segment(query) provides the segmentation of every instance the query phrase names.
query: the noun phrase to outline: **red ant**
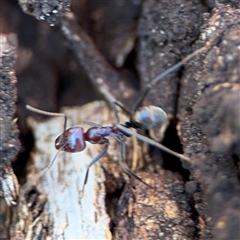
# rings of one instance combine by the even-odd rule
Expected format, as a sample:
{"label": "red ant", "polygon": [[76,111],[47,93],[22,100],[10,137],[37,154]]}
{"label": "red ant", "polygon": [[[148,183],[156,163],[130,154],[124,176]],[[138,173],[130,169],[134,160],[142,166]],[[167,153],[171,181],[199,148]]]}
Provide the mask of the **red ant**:
{"label": "red ant", "polygon": [[[114,102],[113,107],[117,124],[110,126],[103,126],[89,122],[84,122],[91,126],[85,133],[84,130],[81,126],[74,126],[66,129],[67,121],[67,116],[62,113],[54,113],[45,111],[26,105],[26,108],[31,111],[50,116],[59,116],[64,117],[64,128],[63,132],[55,141],[55,146],[58,152],[49,164],[39,175],[35,180],[35,181],[43,175],[52,165],[61,151],[72,153],[81,152],[86,148],[86,141],[87,141],[93,144],[103,144],[105,145],[103,149],[90,163],[87,168],[84,180],[83,188],[82,192],[84,192],[84,188],[87,182],[90,167],[94,164],[107,152],[109,145],[109,141],[107,137],[115,137],[121,144],[121,159],[119,162],[123,170],[129,175],[135,178],[147,186],[151,188],[151,186],[145,182],[138,176],[131,171],[124,163],[126,152],[126,148],[124,138],[125,137],[135,136],[140,140],[148,143],[180,158],[183,158],[189,160],[186,156],[179,154],[148,138],[133,132],[128,128],[140,128],[148,130],[156,126],[158,126],[167,120],[167,115],[161,108],[153,106],[145,106],[131,112],[127,111],[120,103]],[[130,115],[130,121],[120,124],[116,110],[116,105],[118,106]]]}
{"label": "red ant", "polygon": [[[127,174],[135,178],[147,186],[151,188],[151,186],[145,182],[139,177],[130,170],[124,163],[126,149],[125,147],[124,136],[130,137],[132,134],[126,133],[123,129],[123,132],[117,125],[109,126],[103,126],[89,122],[85,122],[91,126],[85,133],[84,130],[81,126],[76,126],[66,129],[67,121],[67,115],[60,113],[54,113],[45,111],[26,105],[26,108],[31,111],[50,116],[60,116],[64,117],[64,130],[62,134],[55,140],[55,146],[58,151],[54,158],[38,177],[39,178],[44,174],[46,170],[50,168],[56,159],[61,150],[69,153],[82,152],[86,147],[86,141],[87,141],[93,144],[103,144],[105,145],[103,149],[90,163],[87,168],[84,180],[83,191],[87,181],[90,167],[94,164],[107,152],[109,145],[109,141],[107,137],[113,137],[117,139],[121,144],[121,161],[119,161],[122,168]],[[130,121],[125,123],[121,125],[124,129],[132,127],[133,128],[138,128],[142,126],[146,126],[147,122],[140,123],[130,119]],[[156,113],[155,118],[157,113],[162,120],[158,119],[158,125],[160,122],[166,121],[167,116],[165,112],[159,108],[155,107],[154,109]],[[147,112],[145,108],[144,108],[135,114],[139,117],[139,116],[144,115],[143,120],[146,120],[145,116]],[[113,103],[119,106],[126,111],[119,103]],[[118,120],[118,117],[114,106],[115,115]]]}
{"label": "red ant", "polygon": [[[61,151],[72,153],[83,151],[86,147],[86,141],[87,141],[93,144],[103,144],[105,145],[103,149],[88,165],[84,180],[83,191],[88,179],[89,169],[94,164],[107,152],[109,145],[109,141],[107,137],[115,137],[121,144],[121,161],[119,161],[122,168],[126,173],[135,178],[147,186],[151,188],[151,186],[145,182],[128,168],[124,163],[126,148],[124,140],[124,137],[134,136],[140,140],[159,148],[175,156],[190,162],[190,158],[175,152],[167,148],[151,139],[148,138],[132,131],[128,128],[133,128],[137,129],[140,128],[148,130],[160,125],[167,120],[167,115],[161,108],[154,106],[139,107],[150,89],[152,88],[154,84],[162,79],[170,73],[182,66],[191,59],[206,48],[206,46],[197,50],[186,57],[181,61],[159,75],[148,84],[146,89],[137,101],[130,112],[123,107],[120,103],[116,102],[113,103],[113,107],[117,124],[110,126],[103,126],[93,123],[87,122],[87,124],[91,126],[85,133],[81,126],[76,126],[66,129],[67,122],[67,118],[65,114],[48,112],[26,105],[27,109],[34,112],[50,116],[60,116],[64,117],[64,128],[63,132],[55,141],[55,146],[58,151],[57,153],[50,163],[37,178],[41,177],[52,165]],[[120,124],[116,110],[116,106],[118,106],[130,116],[130,120],[124,124]]]}

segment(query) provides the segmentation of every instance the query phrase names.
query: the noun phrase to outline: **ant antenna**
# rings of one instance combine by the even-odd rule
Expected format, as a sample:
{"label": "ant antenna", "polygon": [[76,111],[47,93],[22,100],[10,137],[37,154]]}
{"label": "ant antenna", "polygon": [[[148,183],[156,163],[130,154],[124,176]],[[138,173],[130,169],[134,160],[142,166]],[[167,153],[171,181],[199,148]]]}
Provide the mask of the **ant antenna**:
{"label": "ant antenna", "polygon": [[124,159],[126,159],[126,145],[124,141],[123,135],[119,135],[117,138],[117,139],[121,144],[121,157],[119,163],[124,172],[130,176],[136,179],[145,185],[150,188],[154,188],[148,184],[144,181],[137,175],[130,170],[124,163]]}
{"label": "ant antenna", "polygon": [[64,117],[64,126],[63,133],[66,129],[67,121],[67,116],[63,113],[57,113],[45,111],[31,106],[30,105],[26,105],[26,108],[31,111],[34,112],[44,115],[48,116],[59,117]]}

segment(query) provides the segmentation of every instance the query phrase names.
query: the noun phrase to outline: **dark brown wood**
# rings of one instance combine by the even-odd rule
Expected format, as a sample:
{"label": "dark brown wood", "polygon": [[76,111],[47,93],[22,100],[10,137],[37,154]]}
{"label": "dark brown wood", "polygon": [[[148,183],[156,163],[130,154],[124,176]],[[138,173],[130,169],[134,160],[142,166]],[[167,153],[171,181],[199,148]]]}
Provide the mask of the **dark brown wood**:
{"label": "dark brown wood", "polygon": [[19,189],[18,182],[12,168],[12,162],[17,158],[20,148],[19,132],[15,117],[17,94],[17,89],[16,85],[17,81],[14,67],[17,56],[17,38],[15,34],[0,34],[0,47],[1,51],[0,62],[0,128],[0,195],[3,199],[0,200],[0,219],[1,223],[0,230],[0,238],[6,238],[8,235],[7,227],[9,226],[9,215],[10,207],[17,204],[18,191]]}

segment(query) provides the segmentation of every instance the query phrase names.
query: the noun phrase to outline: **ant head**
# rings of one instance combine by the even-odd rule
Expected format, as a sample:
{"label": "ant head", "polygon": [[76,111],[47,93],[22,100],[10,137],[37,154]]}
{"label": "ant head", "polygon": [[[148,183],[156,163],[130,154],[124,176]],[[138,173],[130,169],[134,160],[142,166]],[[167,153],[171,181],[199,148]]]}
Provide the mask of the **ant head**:
{"label": "ant head", "polygon": [[137,125],[144,129],[149,130],[162,124],[167,121],[167,116],[165,112],[159,107],[153,106],[145,106],[138,108],[138,109],[134,114],[132,118],[132,122],[136,125]]}
{"label": "ant head", "polygon": [[86,147],[86,143],[85,142],[83,128],[78,126],[74,126],[76,127],[72,127],[64,131],[55,141],[55,146],[58,150],[62,148],[63,151],[72,153],[77,152],[83,151]]}

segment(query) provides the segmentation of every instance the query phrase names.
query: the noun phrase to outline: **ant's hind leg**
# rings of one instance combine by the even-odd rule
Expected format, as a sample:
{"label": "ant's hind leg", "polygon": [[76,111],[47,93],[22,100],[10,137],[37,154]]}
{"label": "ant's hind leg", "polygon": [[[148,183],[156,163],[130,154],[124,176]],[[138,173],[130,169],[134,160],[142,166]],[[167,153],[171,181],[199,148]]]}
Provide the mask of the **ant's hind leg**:
{"label": "ant's hind leg", "polygon": [[138,176],[131,171],[121,160],[120,163],[120,164],[124,172],[128,174],[129,176],[133,177],[145,185],[150,188],[152,188],[152,186],[151,186],[144,181]]}
{"label": "ant's hind leg", "polygon": [[85,186],[87,183],[89,172],[90,167],[94,164],[99,160],[100,160],[103,155],[107,152],[109,146],[109,142],[108,139],[105,139],[105,146],[103,150],[91,161],[87,168],[87,170],[85,174],[84,183],[82,189],[81,198],[83,197],[84,191]]}
{"label": "ant's hind leg", "polygon": [[123,140],[124,139],[119,138],[118,139],[121,144],[121,152],[120,165],[125,173],[126,173],[130,176],[133,177],[144,184],[145,185],[150,188],[152,188],[151,186],[144,181],[138,176],[134,173],[124,164],[124,160],[126,159],[126,146]]}
{"label": "ant's hind leg", "polygon": [[[190,158],[182,154],[176,152],[170,149],[155,141],[149,138],[137,133],[138,132],[134,132],[127,128],[119,124],[116,125],[119,130],[125,134],[129,136],[135,137],[139,140],[143,142],[148,143],[148,144],[158,148],[172,155],[177,157],[182,160],[184,160],[189,163],[193,162],[192,161]],[[120,139],[119,141],[121,142]]]}

